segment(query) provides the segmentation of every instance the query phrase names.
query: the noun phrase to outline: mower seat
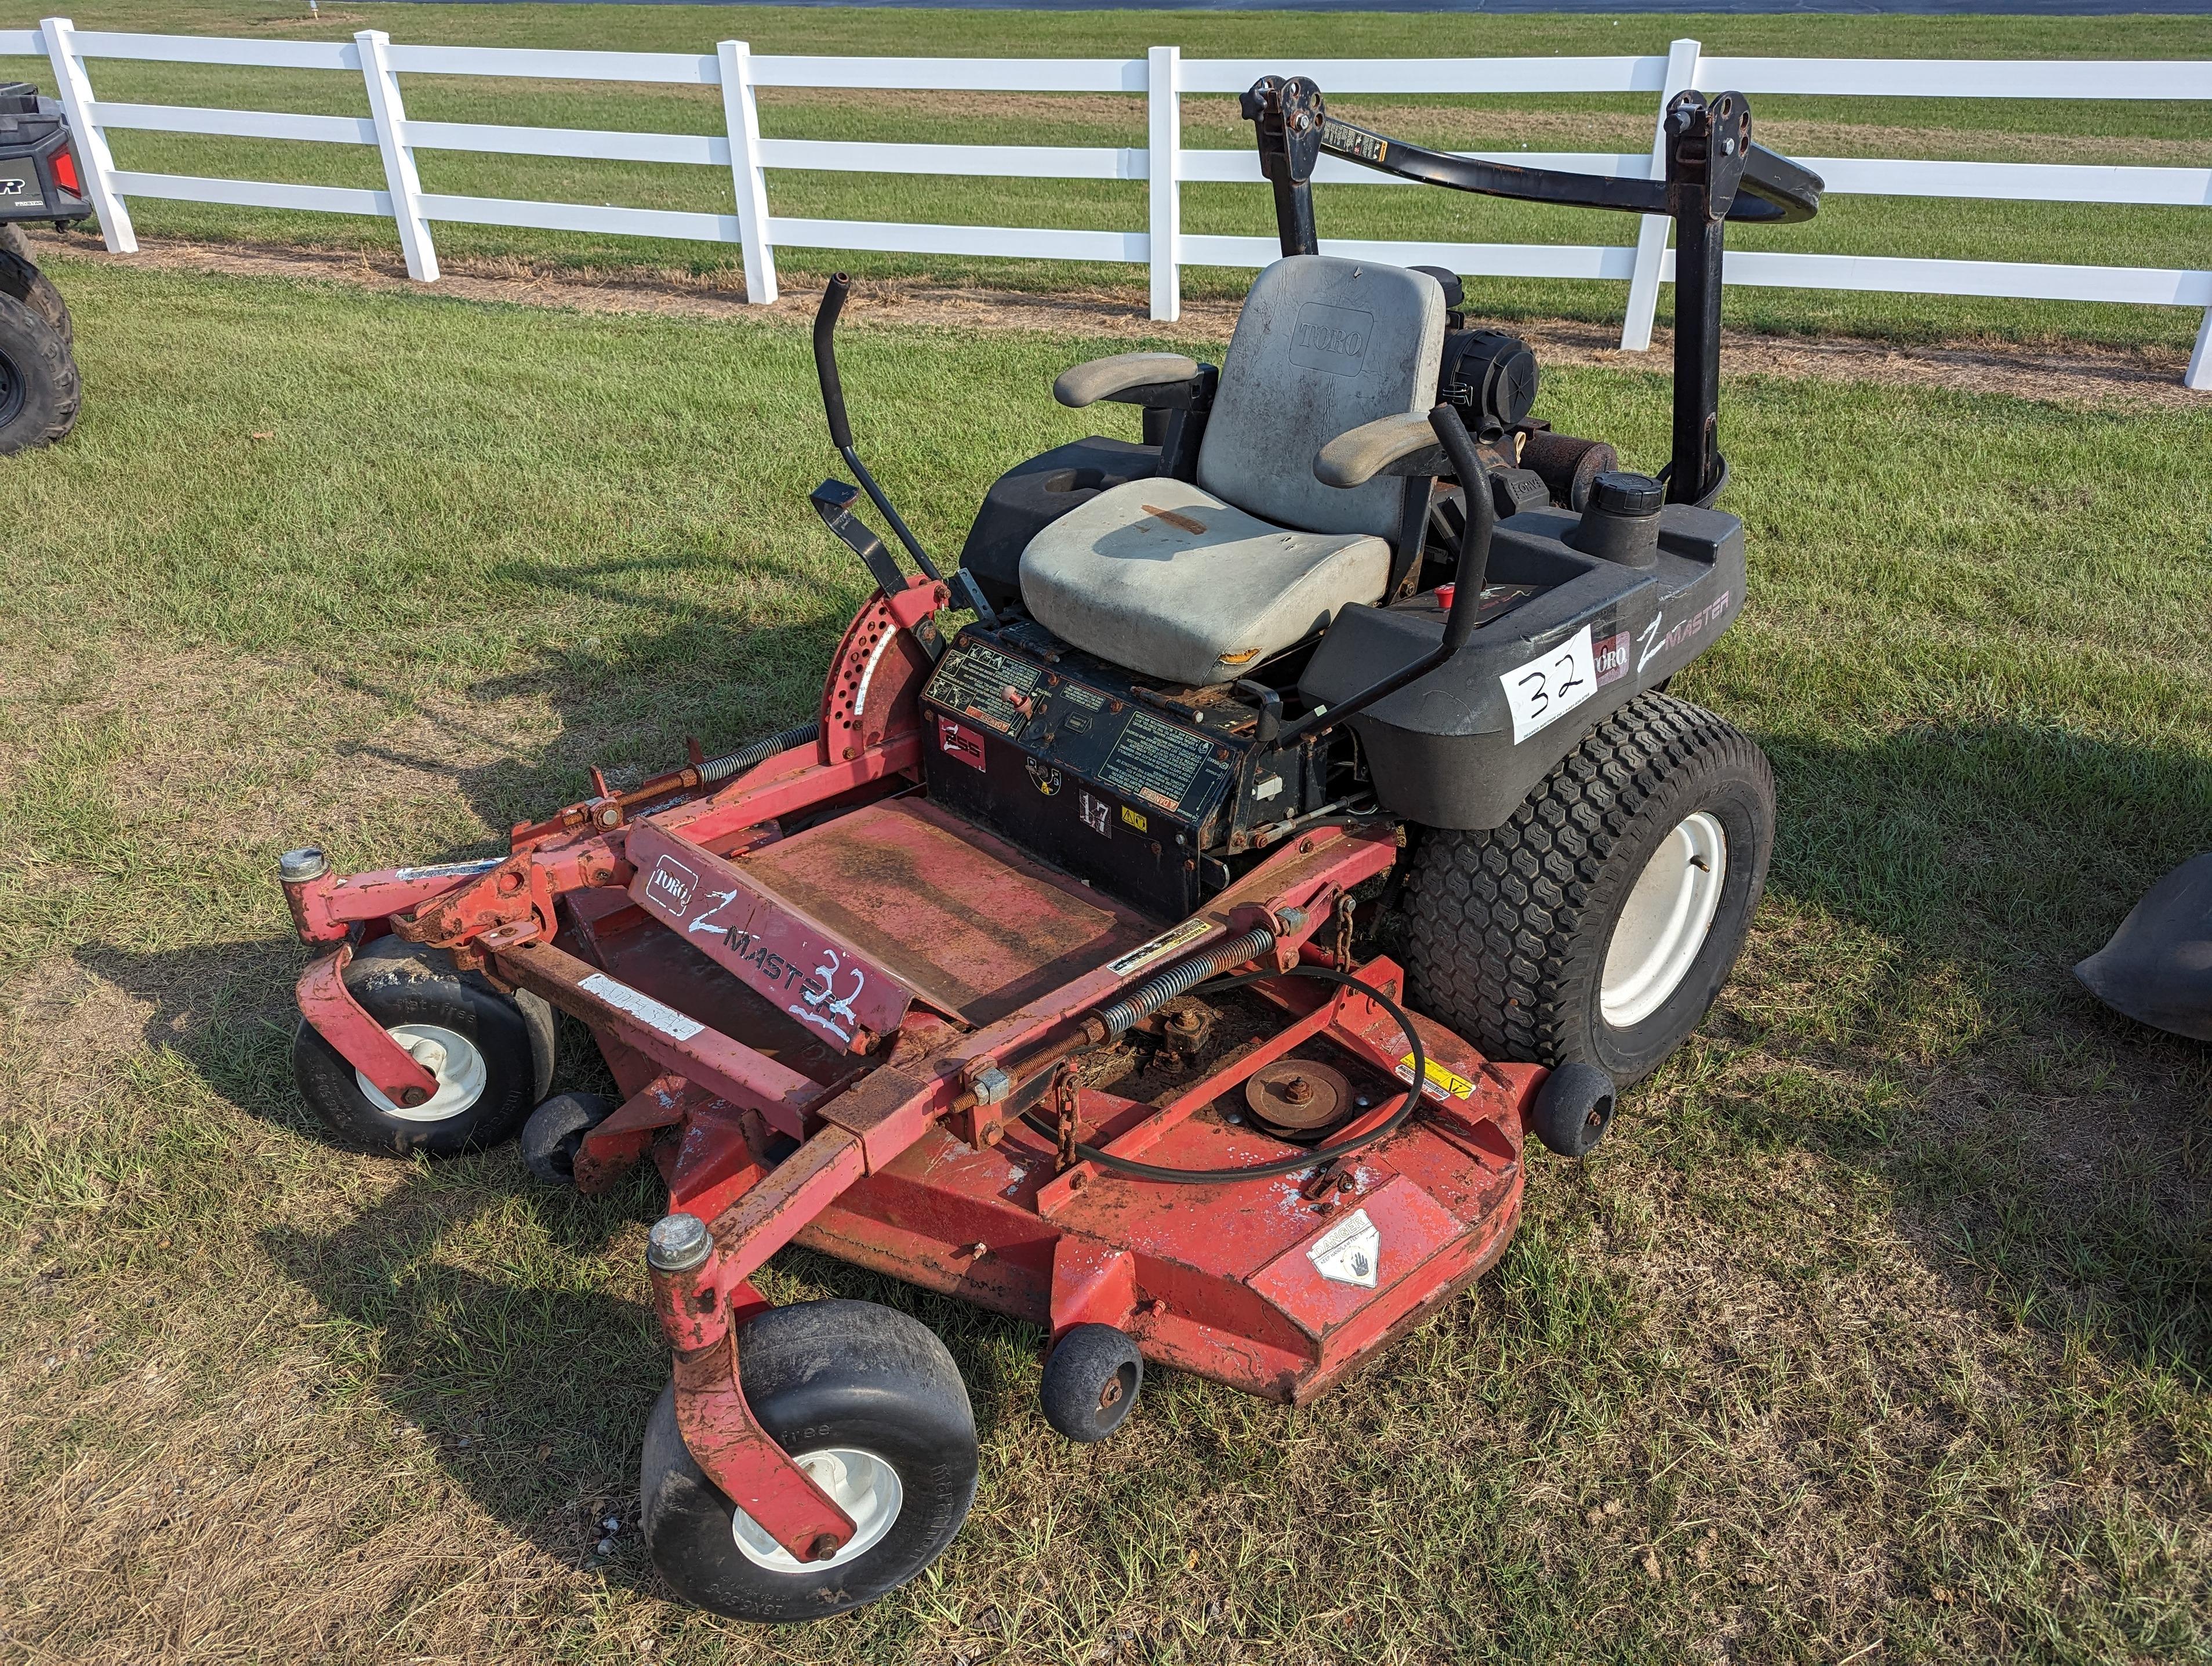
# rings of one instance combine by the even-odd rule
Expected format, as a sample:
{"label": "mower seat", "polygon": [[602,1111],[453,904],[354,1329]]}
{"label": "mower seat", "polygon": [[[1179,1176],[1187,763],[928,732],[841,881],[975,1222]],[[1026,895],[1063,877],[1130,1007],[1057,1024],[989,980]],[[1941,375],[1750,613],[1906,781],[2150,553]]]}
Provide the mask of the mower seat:
{"label": "mower seat", "polygon": [[1042,529],[1024,549],[1018,569],[1024,605],[1062,640],[1139,674],[1193,686],[1225,682],[1324,628],[1343,605],[1382,600],[1401,513],[1401,482],[1386,476],[1348,489],[1324,485],[1313,472],[1319,448],[1339,435],[1381,417],[1427,410],[1434,400],[1447,309],[1436,279],[1404,268],[1316,255],[1279,259],[1255,280],[1231,340],[1198,458],[1196,484],[1164,477],[1135,480],[1102,493]]}

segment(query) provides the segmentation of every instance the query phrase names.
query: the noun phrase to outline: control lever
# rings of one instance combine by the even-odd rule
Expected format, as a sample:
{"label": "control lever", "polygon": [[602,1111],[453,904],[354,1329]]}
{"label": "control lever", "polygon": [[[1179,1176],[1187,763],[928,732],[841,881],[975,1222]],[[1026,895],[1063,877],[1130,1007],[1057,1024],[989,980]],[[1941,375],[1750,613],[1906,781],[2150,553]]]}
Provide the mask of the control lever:
{"label": "control lever", "polygon": [[[983,623],[995,624],[998,617],[972,575],[963,568],[947,581],[860,458],[854,444],[836,352],[835,331],[851,287],[848,276],[835,273],[826,287],[813,324],[812,344],[827,423],[832,441],[860,486],[928,581],[947,583],[955,605],[969,608]],[[826,482],[810,496],[827,525],[860,556],[887,596],[905,589],[905,580],[882,542],[851,517],[858,496],[841,483]],[[840,487],[846,495],[843,501],[825,505],[823,493]]]}
{"label": "control lever", "polygon": [[833,478],[823,481],[810,495],[810,501],[829,530],[855,552],[887,598],[905,590],[907,579],[881,539],[853,514],[861,496],[858,489],[848,483]]}

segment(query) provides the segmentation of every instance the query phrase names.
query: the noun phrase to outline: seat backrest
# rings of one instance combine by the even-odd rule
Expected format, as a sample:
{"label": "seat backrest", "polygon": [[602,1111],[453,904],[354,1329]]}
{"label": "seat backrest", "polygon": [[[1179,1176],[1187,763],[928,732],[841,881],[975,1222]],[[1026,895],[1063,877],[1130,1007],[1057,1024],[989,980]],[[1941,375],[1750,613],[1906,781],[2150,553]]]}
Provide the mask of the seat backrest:
{"label": "seat backrest", "polygon": [[1331,438],[1376,418],[1430,409],[1434,402],[1445,325],[1444,292],[1433,277],[1401,267],[1322,256],[1291,256],[1262,270],[1248,295],[1225,358],[1198,459],[1198,484],[1247,512],[1295,529],[1327,532],[1368,532],[1395,539],[1399,530],[1402,484],[1386,476],[1350,489],[1326,486],[1312,472],[1316,453]]}

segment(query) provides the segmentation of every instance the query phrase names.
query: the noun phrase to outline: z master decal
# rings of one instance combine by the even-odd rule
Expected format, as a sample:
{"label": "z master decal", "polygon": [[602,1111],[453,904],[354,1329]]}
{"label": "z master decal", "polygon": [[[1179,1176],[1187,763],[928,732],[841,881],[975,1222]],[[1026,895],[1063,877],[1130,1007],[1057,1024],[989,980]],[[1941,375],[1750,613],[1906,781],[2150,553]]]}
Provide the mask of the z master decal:
{"label": "z master decal", "polygon": [[664,855],[659,860],[647,881],[647,889],[660,901],[673,910],[680,912],[688,909],[698,878],[691,869],[670,856]]}
{"label": "z master decal", "polygon": [[1636,668],[1639,674],[1655,657],[1697,638],[1711,625],[1717,623],[1728,610],[1732,593],[1723,591],[1716,601],[1668,628],[1663,613],[1655,617],[1640,635]]}
{"label": "z master decal", "polygon": [[[857,1021],[852,1003],[860,997],[866,984],[865,975],[858,966],[842,967],[836,950],[823,948],[823,961],[802,991],[802,1002],[787,1006],[787,1012],[803,1021],[818,1026],[848,1044]],[[841,998],[836,993],[841,974],[850,976],[851,986]]]}

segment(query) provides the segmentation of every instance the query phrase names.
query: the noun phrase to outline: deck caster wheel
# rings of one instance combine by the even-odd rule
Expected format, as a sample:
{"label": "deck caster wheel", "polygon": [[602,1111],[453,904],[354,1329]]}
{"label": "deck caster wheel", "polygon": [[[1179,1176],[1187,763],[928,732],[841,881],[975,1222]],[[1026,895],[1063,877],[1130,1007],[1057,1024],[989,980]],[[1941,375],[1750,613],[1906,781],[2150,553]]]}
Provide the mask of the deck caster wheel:
{"label": "deck caster wheel", "polygon": [[655,1566],[678,1594],[695,1604],[742,1620],[782,1622],[813,1620],[846,1612],[896,1588],[931,1565],[955,1536],[973,1504],[979,1456],[971,1408],[960,1375],[944,1344],[919,1321],[872,1303],[830,1299],[774,1309],[749,1323],[737,1337],[741,1384],[755,1417],[855,1522],[855,1535],[830,1560],[804,1564],[781,1548],[704,1475],[685,1446],[677,1422],[673,1384],[663,1391],[647,1423],[641,1478],[644,1536]]}
{"label": "deck caster wheel", "polygon": [[294,1073],[302,1096],[328,1128],[348,1142],[380,1152],[447,1155],[496,1144],[513,1135],[535,1103],[541,1056],[527,1017],[517,1002],[476,975],[458,973],[446,952],[386,937],[368,945],[345,968],[345,984],[357,1003],[437,1078],[437,1091],[421,1106],[396,1106],[303,1018],[294,1037]]}
{"label": "deck caster wheel", "polygon": [[585,1135],[617,1109],[615,1102],[603,1095],[570,1091],[544,1100],[531,1114],[523,1127],[519,1143],[525,1164],[534,1177],[549,1185],[572,1187],[575,1184],[574,1162]]}
{"label": "deck caster wheel", "polygon": [[1601,1069],[1579,1061],[1571,1061],[1555,1067],[1539,1087],[1528,1118],[1528,1127],[1546,1147],[1559,1156],[1579,1159],[1596,1146],[1610,1126],[1617,1104],[1614,1085]]}
{"label": "deck caster wheel", "polygon": [[1415,1000],[1494,1057],[1552,1065],[1583,1061],[1623,1089],[1651,1074],[1701,1022],[1741,952],[1765,879],[1773,844],[1775,804],[1771,771],[1756,744],[1714,714],[1673,697],[1647,691],[1608,716],[1537,786],[1502,826],[1486,831],[1434,831],[1424,840],[1407,885],[1408,970]]}
{"label": "deck caster wheel", "polygon": [[1050,1426],[1072,1441],[1088,1444],[1104,1439],[1121,1427],[1134,1408],[1143,1379],[1142,1358],[1132,1339],[1113,1326],[1093,1323],[1073,1326],[1055,1345],[1046,1364],[1041,1389],[1042,1410]]}

